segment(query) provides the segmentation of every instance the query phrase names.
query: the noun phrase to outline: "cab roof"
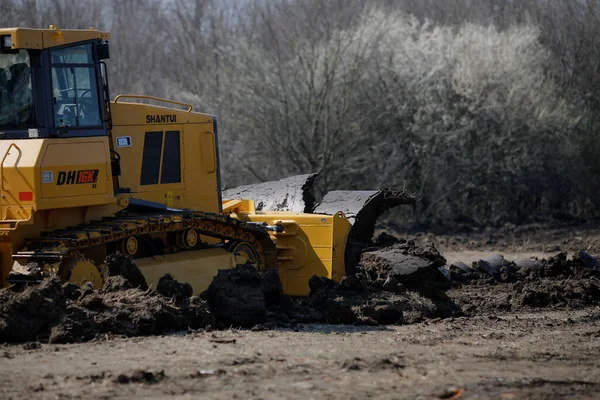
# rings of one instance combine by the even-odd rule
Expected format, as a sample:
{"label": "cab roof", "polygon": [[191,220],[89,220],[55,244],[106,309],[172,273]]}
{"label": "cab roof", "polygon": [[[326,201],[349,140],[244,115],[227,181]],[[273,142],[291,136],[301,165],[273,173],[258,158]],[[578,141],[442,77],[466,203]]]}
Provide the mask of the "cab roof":
{"label": "cab roof", "polygon": [[[51,25],[49,29],[13,28],[0,28],[0,37],[11,35],[11,49],[43,49],[96,39],[103,40],[110,40],[110,33],[106,32],[102,32],[91,28],[87,30],[82,29],[76,30],[58,29],[58,27]],[[0,38],[1,41],[5,38]]]}

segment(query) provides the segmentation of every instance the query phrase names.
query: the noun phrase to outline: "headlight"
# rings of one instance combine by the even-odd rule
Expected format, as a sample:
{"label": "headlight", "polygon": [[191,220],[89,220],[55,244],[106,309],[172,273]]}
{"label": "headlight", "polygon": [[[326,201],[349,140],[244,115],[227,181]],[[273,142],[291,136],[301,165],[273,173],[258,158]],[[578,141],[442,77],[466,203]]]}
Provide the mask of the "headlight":
{"label": "headlight", "polygon": [[3,35],[5,36],[1,36],[1,41],[0,43],[2,48],[9,49],[12,47],[12,39],[11,35]]}

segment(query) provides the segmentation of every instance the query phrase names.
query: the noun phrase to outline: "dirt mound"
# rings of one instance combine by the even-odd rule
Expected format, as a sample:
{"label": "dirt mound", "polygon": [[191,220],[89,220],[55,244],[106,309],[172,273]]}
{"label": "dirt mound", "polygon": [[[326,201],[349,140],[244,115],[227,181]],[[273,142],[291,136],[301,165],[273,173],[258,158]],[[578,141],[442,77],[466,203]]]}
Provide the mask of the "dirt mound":
{"label": "dirt mound", "polygon": [[261,277],[261,286],[267,307],[272,307],[281,305],[283,298],[283,286],[279,276],[278,272],[274,270],[271,270],[264,273]]}
{"label": "dirt mound", "polygon": [[0,342],[24,342],[36,340],[37,336],[49,331],[50,327],[63,318],[65,309],[65,298],[63,294],[59,277],[54,277],[44,280],[40,285],[27,287],[24,291],[19,293],[9,288],[0,290]]}
{"label": "dirt mound", "polygon": [[393,240],[389,235],[381,235],[375,243],[379,243],[382,247],[378,249],[363,252],[357,268],[357,277],[378,289],[396,291],[400,290],[405,292],[417,294],[425,298],[434,305],[432,314],[439,317],[447,317],[461,314],[461,310],[445,293],[451,286],[451,281],[444,271],[446,261],[432,244],[422,247],[416,246],[414,242],[400,239]]}
{"label": "dirt mound", "polygon": [[356,273],[344,278],[341,283],[323,278],[313,277],[310,282],[311,292],[309,299],[297,300],[284,296],[281,282],[276,271],[259,272],[250,265],[239,265],[233,269],[220,271],[202,297],[192,297],[191,285],[179,283],[169,274],[160,279],[156,291],[148,289],[141,273],[130,259],[119,253],[106,258],[110,274],[101,290],[94,290],[91,284],[79,285],[68,283],[61,286],[58,278],[45,280],[41,285],[28,287],[24,292],[0,291],[0,299],[4,299],[0,315],[0,341],[48,340],[52,343],[81,342],[103,334],[133,336],[151,335],[189,328],[194,329],[210,326],[220,328],[235,327],[289,327],[299,323],[322,322],[341,324],[364,324],[373,325],[411,322],[437,316],[455,315],[459,309],[448,304],[443,294],[449,282],[439,269],[444,260],[434,248],[418,249],[413,242],[388,240],[388,245],[362,253],[362,258]]}
{"label": "dirt mound", "polygon": [[462,265],[449,267],[450,273],[455,282],[454,287],[449,293],[451,298],[461,305],[465,311],[472,314],[481,312],[500,311],[515,311],[527,308],[563,308],[573,309],[600,304],[600,266],[595,258],[582,251],[571,259],[567,259],[566,252],[547,259],[531,259],[509,264],[502,256],[496,255],[474,263],[471,268]]}
{"label": "dirt mound", "polygon": [[310,282],[311,293],[309,298],[310,304],[317,312],[322,314],[322,320],[329,323],[378,325],[420,321],[426,318],[461,315],[461,309],[445,295],[445,291],[451,288],[450,280],[439,269],[445,264],[445,260],[433,246],[422,248],[417,247],[414,242],[396,238],[382,233],[374,243],[378,247],[364,248],[361,252],[360,261],[356,267],[355,272],[342,279],[341,283],[322,278],[313,277]]}
{"label": "dirt mound", "polygon": [[26,287],[22,292],[10,288],[0,290],[0,342],[20,342],[36,340],[47,340],[51,343],[62,343],[86,341],[102,334],[133,336],[159,334],[174,330],[187,329],[197,329],[209,326],[215,326],[215,320],[209,310],[206,302],[198,297],[192,297],[188,285],[179,283],[169,276],[162,278],[161,292],[147,290],[147,286],[135,264],[121,255],[115,255],[105,260],[113,272],[120,271],[125,275],[110,276],[101,290],[93,290],[92,286],[87,284],[81,286],[70,283],[62,285],[58,277],[48,278],[38,285]]}

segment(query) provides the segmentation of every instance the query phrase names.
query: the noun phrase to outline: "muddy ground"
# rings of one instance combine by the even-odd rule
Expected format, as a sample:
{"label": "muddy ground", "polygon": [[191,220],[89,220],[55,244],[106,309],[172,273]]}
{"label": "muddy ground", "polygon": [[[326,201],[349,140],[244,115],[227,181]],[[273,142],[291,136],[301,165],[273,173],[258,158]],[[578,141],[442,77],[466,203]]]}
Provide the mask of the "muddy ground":
{"label": "muddy ground", "polygon": [[300,325],[295,330],[205,332],[157,337],[103,340],[75,345],[7,346],[0,348],[0,397],[18,399],[26,397],[56,399],[85,398],[213,398],[224,399],[331,398],[362,399],[370,397],[385,398],[491,398],[506,399],[599,398],[600,391],[600,308],[572,312],[544,312],[482,316],[431,321],[406,326],[364,327],[320,325]]}
{"label": "muddy ground", "polygon": [[[233,277],[224,275],[221,286],[208,299],[176,297],[170,281],[158,292],[133,288],[117,274],[108,287],[96,293],[70,293],[74,288],[62,288],[62,295],[50,284],[47,296],[60,298],[57,320],[38,332],[33,342],[0,346],[0,398],[129,398],[133,397],[290,398],[600,398],[600,272],[589,254],[597,255],[600,231],[585,227],[548,229],[542,233],[536,226],[523,232],[498,231],[436,236],[429,234],[415,235],[419,248],[409,242],[379,243],[379,249],[362,259],[359,272],[339,286],[320,280],[311,281],[312,297],[299,303],[278,300],[276,282],[243,269]],[[222,328],[229,309],[242,307],[230,302],[231,283],[245,287],[244,306],[261,303],[268,305],[253,316],[264,323],[244,330]],[[28,312],[44,311],[49,303],[36,293],[19,294],[7,309]],[[160,336],[126,338],[122,335],[166,334],[166,321],[188,329]],[[437,268],[444,259],[429,247],[433,243],[448,261],[445,270],[453,279],[449,282]],[[95,328],[83,344],[56,344],[70,341],[91,327]],[[246,311],[234,317],[241,324],[251,315]],[[525,265],[518,260],[536,255],[539,260]],[[400,264],[394,262],[397,255],[411,256]],[[503,258],[478,260],[499,252]],[[1,334],[10,331],[0,323]],[[140,325],[144,331],[130,331]],[[344,322],[352,325],[322,324]]]}

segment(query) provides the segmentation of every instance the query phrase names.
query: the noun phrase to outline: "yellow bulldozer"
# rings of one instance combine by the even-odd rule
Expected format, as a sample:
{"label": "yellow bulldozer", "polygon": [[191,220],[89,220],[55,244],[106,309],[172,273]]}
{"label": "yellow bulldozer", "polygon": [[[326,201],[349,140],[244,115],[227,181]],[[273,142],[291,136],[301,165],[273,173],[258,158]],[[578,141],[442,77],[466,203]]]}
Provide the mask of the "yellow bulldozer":
{"label": "yellow bulldozer", "polygon": [[377,215],[391,207],[413,201],[406,193],[383,190],[355,192],[337,191],[327,193],[319,204],[314,204],[311,187],[316,175],[312,174],[225,191],[221,189],[217,121],[213,115],[194,112],[191,105],[148,96],[120,95],[111,100],[105,60],[109,58],[109,33],[93,30],[62,30],[52,26],[48,29],[0,28],[0,286],[38,281],[50,275],[59,275],[64,281],[91,282],[98,288],[105,280],[104,258],[119,251],[133,258],[150,285],[167,273],[191,284],[196,294],[206,289],[218,270],[249,262],[260,270],[277,269],[287,295],[304,296],[309,293],[308,280],[314,275],[340,280],[356,261],[355,243],[369,241]]}

